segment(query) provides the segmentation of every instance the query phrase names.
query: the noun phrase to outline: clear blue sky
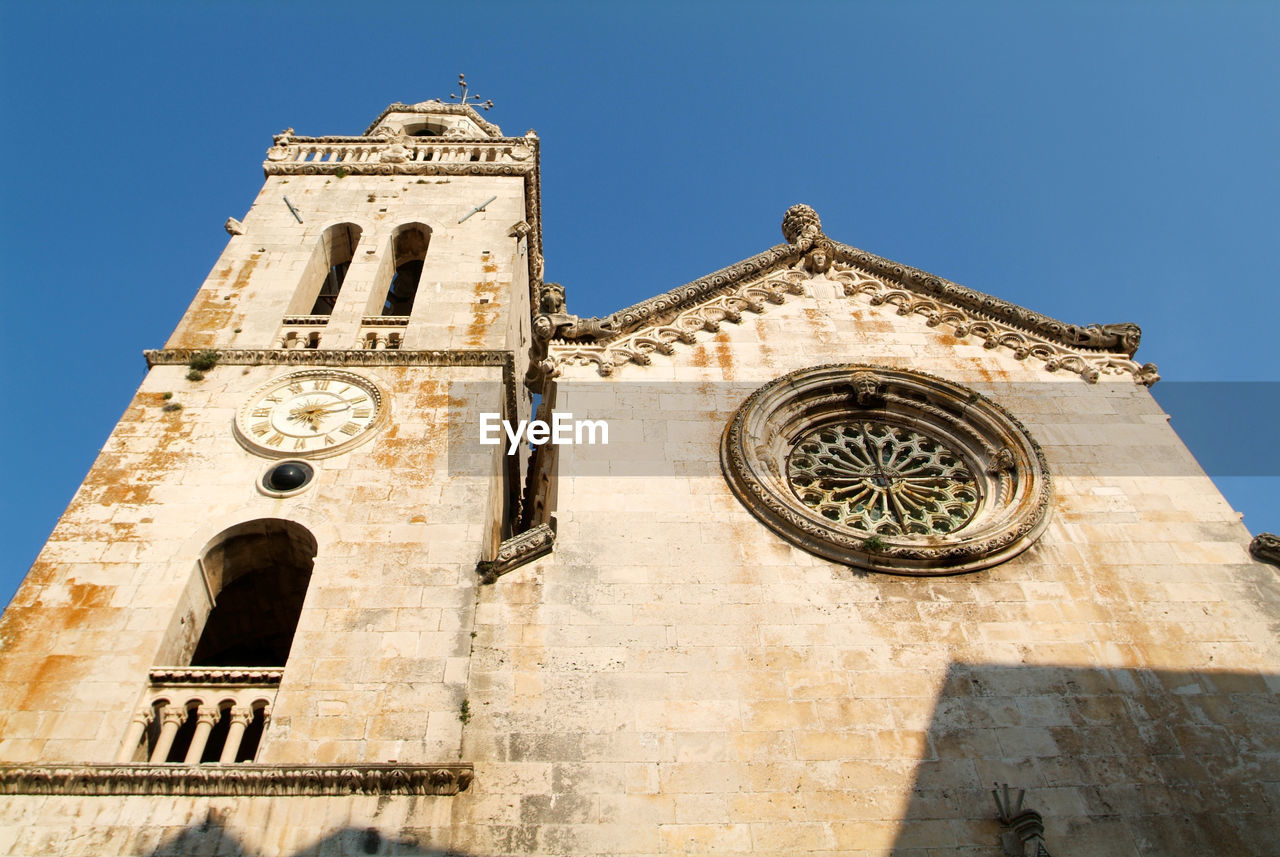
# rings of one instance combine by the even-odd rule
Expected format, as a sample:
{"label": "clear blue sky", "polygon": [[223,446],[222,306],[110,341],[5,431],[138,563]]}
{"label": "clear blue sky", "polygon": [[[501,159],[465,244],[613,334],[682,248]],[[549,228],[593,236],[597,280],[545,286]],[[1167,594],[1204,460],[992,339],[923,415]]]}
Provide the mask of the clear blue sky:
{"label": "clear blue sky", "polygon": [[[0,103],[3,119],[3,380],[6,477],[0,602],[15,588],[143,376],[142,349],[162,345],[226,242],[224,218],[244,215],[262,182],[261,163],[272,133],[291,125],[304,134],[357,134],[390,102],[446,97],[464,70],[477,93],[497,103],[487,116],[515,136],[535,127],[542,139],[546,277],[567,285],[571,310],[601,315],[778,244],[781,212],[797,201],[816,207],[830,236],[1074,323],[1137,321],[1145,328],[1139,359],[1158,363],[1166,381],[1280,381],[1276,334],[1280,127],[1280,4],[1266,3],[557,3],[40,3],[0,7]],[[1252,531],[1280,529],[1280,477],[1218,480]],[[1192,399],[1173,419],[1252,460],[1234,418],[1225,426]],[[1270,424],[1253,433],[1275,441]]]}

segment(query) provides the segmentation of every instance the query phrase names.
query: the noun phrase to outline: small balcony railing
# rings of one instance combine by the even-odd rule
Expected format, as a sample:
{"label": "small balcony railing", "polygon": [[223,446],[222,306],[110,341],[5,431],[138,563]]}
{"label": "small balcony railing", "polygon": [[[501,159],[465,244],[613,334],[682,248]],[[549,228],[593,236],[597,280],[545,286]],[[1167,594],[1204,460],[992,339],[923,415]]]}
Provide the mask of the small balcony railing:
{"label": "small balcony railing", "polygon": [[161,667],[150,670],[150,688],[135,713],[116,761],[120,763],[139,762],[154,764],[232,764],[254,761],[268,723],[283,670],[279,668],[234,667],[207,668],[195,667]]}

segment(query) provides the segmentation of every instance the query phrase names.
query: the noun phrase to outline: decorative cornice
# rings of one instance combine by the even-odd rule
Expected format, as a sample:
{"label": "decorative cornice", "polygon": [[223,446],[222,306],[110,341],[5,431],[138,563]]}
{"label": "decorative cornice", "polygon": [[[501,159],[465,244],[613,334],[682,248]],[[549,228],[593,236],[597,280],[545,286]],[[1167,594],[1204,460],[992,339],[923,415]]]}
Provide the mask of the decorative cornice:
{"label": "decorative cornice", "polygon": [[672,342],[694,343],[696,330],[716,330],[721,321],[740,322],[741,310],[764,311],[751,293],[800,294],[807,279],[822,276],[842,282],[845,295],[868,294],[872,304],[894,303],[900,315],[923,314],[929,327],[950,322],[958,338],[981,335],[987,348],[1009,347],[1020,360],[1032,355],[1045,361],[1047,371],[1066,370],[1095,382],[1101,375],[1131,375],[1137,383],[1152,385],[1159,377],[1155,364],[1138,364],[1132,360],[1142,333],[1135,323],[1075,326],[827,238],[814,211],[806,206],[793,206],[784,216],[783,233],[789,242],[668,292],[619,311],[605,319],[604,333],[587,342],[570,338],[554,342],[550,350],[553,363],[595,363],[603,376],[629,362],[647,366],[651,352],[672,353]]}
{"label": "decorative cornice", "polygon": [[420,176],[433,175],[458,176],[525,176],[536,171],[536,162],[511,164],[476,162],[448,163],[426,162],[386,163],[306,162],[284,162],[266,161],[264,165],[264,174],[268,176],[277,175],[289,176],[302,175],[398,175]]}
{"label": "decorative cornice", "polygon": [[899,316],[915,315],[923,316],[926,326],[934,328],[947,323],[956,339],[978,336],[986,349],[1009,348],[1018,360],[1034,357],[1043,361],[1048,372],[1061,370],[1081,375],[1086,381],[1095,382],[1103,375],[1131,375],[1136,383],[1150,386],[1159,380],[1157,367],[1153,363],[1139,364],[1121,353],[1075,345],[1064,345],[1040,333],[1015,326],[982,313],[957,307],[940,298],[920,297],[908,288],[902,287],[868,271],[853,266],[843,267],[837,262],[825,276],[841,284],[844,296],[866,296],[873,307],[891,303]]}
{"label": "decorative cornice", "polygon": [[501,350],[459,349],[455,350],[370,350],[362,349],[340,350],[309,349],[153,349],[143,351],[149,368],[161,365],[186,365],[197,354],[210,350],[217,352],[218,364],[233,365],[250,365],[403,366],[500,366],[511,370],[515,367],[512,352]]}
{"label": "decorative cornice", "polygon": [[682,286],[613,313],[608,319],[614,322],[617,333],[600,341],[604,343],[615,341],[642,327],[648,328],[670,322],[681,312],[749,278],[775,269],[782,263],[794,262],[802,254],[787,245],[778,245],[740,262],[707,275]]}
{"label": "decorative cornice", "polygon": [[1255,560],[1280,566],[1280,536],[1270,533],[1260,533],[1252,541],[1249,547],[1250,554]]}
{"label": "decorative cornice", "polygon": [[480,576],[482,583],[493,583],[499,577],[514,569],[550,552],[554,545],[555,531],[551,525],[544,523],[501,542],[496,558],[491,561],[483,561],[477,564],[477,572]]}
{"label": "decorative cornice", "polygon": [[445,763],[424,766],[406,765],[291,766],[250,764],[185,766],[181,765],[106,765],[0,766],[0,794],[77,795],[310,796],[367,795],[455,795],[469,786],[474,776],[471,764]]}
{"label": "decorative cornice", "polygon": [[939,300],[980,317],[986,317],[1067,347],[1123,354],[1131,358],[1140,344],[1141,331],[1139,326],[1131,323],[1083,326],[1065,323],[1021,306],[957,284],[912,267],[906,266],[842,243],[831,242],[836,261],[844,262],[919,294]]}
{"label": "decorative cornice", "polygon": [[948,324],[957,338],[980,337],[985,348],[1008,347],[1019,361],[1031,356],[1044,361],[1045,370],[1073,372],[1092,383],[1104,376],[1131,376],[1136,383],[1151,385],[1160,378],[1154,364],[1139,364],[1121,355],[1071,348],[1046,341],[1043,337],[960,309],[936,299],[920,297],[867,272],[840,263],[817,276],[799,268],[779,268],[761,277],[702,291],[702,297],[681,312],[655,305],[649,317],[661,315],[665,321],[652,321],[628,334],[602,342],[584,343],[561,340],[551,342],[548,354],[553,365],[595,365],[600,374],[608,376],[625,364],[650,365],[652,353],[674,354],[676,344],[695,344],[700,331],[716,332],[724,322],[740,323],[745,312],[762,314],[769,304],[783,304],[788,295],[804,295],[808,281],[819,275],[840,285],[845,297],[864,296],[873,307],[888,303],[896,307],[897,315],[922,315],[928,327]]}
{"label": "decorative cornice", "polygon": [[235,667],[213,668],[173,666],[175,667],[154,667],[149,672],[149,679],[152,684],[181,684],[220,685],[224,684],[245,685],[280,685],[284,668]]}

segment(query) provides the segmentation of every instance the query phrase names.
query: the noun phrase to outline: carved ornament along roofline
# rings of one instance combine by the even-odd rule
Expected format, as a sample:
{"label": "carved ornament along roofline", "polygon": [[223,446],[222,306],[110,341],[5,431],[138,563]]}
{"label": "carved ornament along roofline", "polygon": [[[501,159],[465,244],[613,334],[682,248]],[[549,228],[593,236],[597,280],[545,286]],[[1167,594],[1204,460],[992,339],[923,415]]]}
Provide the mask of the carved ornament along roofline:
{"label": "carved ornament along roofline", "polygon": [[[845,297],[864,296],[874,306],[891,303],[899,315],[921,315],[930,328],[947,322],[956,338],[980,337],[985,348],[1009,347],[1017,359],[1036,357],[1051,371],[1075,372],[1091,383],[1104,375],[1131,375],[1134,381],[1148,386],[1160,378],[1155,364],[1132,361],[1142,333],[1136,324],[1075,326],[829,239],[822,234],[816,213],[806,206],[792,206],[783,221],[783,231],[789,242],[600,319],[577,320],[577,324],[558,327],[543,368],[552,371],[560,364],[595,364],[604,376],[625,363],[649,364],[651,353],[673,354],[675,342],[691,344],[700,330],[716,331],[722,321],[739,323],[743,311],[762,313],[766,303],[782,304],[788,295],[804,294],[806,280],[821,274],[842,286]],[[574,330],[588,331],[575,337]]]}
{"label": "carved ornament along roofline", "polygon": [[[682,286],[618,311],[609,318],[615,322],[613,336],[596,340],[606,342],[636,330],[652,319],[661,323],[663,315],[670,317],[710,296],[719,290],[784,264],[793,265],[813,249],[827,250],[832,261],[844,262],[879,277],[888,279],[918,294],[937,299],[1071,348],[1122,353],[1132,358],[1140,341],[1140,328],[1135,324],[1090,325],[1084,326],[1066,323],[1018,305],[842,243],[829,240],[821,231],[816,212],[807,206],[794,206],[787,213],[782,229],[792,240]],[[809,236],[801,235],[794,221],[813,226]]]}

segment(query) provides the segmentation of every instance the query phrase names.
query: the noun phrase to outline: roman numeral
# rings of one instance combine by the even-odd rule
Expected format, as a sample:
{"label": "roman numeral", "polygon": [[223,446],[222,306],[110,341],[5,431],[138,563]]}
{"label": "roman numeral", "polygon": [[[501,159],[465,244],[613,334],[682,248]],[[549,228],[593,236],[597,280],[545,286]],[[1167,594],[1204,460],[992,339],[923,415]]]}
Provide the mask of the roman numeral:
{"label": "roman numeral", "polygon": [[357,434],[362,427],[358,424],[350,421],[340,427],[339,431],[349,436]]}
{"label": "roman numeral", "polygon": [[305,450],[307,445],[307,438],[299,438],[295,439],[294,446],[295,451]]}
{"label": "roman numeral", "polygon": [[301,383],[295,382],[290,384],[288,388],[289,391],[294,394],[298,394],[302,393],[304,389]]}
{"label": "roman numeral", "polygon": [[268,446],[275,447],[279,447],[284,439],[284,435],[277,432],[268,437],[265,442]]}
{"label": "roman numeral", "polygon": [[260,436],[265,435],[270,431],[270,423],[266,421],[262,421],[253,425],[252,428],[253,433]]}
{"label": "roman numeral", "polygon": [[283,400],[277,395],[273,395],[268,397],[263,401],[274,403],[279,403]]}
{"label": "roman numeral", "polygon": [[330,385],[330,381],[327,379],[318,379],[313,382],[313,389],[317,391],[327,390]]}
{"label": "roman numeral", "polygon": [[252,416],[256,418],[266,418],[270,416],[271,408],[261,407],[253,410]]}
{"label": "roman numeral", "polygon": [[362,408],[360,409],[354,409],[353,414],[354,418],[362,420],[371,417],[371,410],[366,408]]}

